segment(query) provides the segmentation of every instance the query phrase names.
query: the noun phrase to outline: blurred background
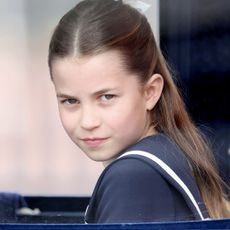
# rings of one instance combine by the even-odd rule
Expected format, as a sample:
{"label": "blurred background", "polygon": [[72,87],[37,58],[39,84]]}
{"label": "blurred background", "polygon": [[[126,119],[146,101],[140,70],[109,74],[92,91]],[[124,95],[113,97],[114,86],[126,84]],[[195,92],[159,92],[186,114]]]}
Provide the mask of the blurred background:
{"label": "blurred background", "polygon": [[[73,0],[51,0],[47,1],[43,0],[0,0],[0,105],[0,191],[15,192],[25,195],[47,195],[51,196],[56,195],[64,195],[87,196],[91,194],[97,179],[102,171],[103,167],[101,163],[91,161],[74,145],[65,132],[61,125],[59,118],[55,92],[50,79],[47,63],[48,46],[51,35],[60,18],[79,1]],[[154,15],[151,19],[152,26],[156,32],[158,38],[158,1],[153,2],[150,7],[151,0],[147,0],[144,5],[136,5],[147,12],[147,14]]]}
{"label": "blurred background", "polygon": [[194,121],[207,137],[213,150],[219,169],[221,175],[226,183],[230,186],[230,88],[230,1],[226,0],[222,0],[218,1],[214,0],[176,0],[170,1],[164,0],[160,0],[160,44],[164,54],[168,60],[176,78],[189,111]]}
{"label": "blurred background", "polygon": [[[48,44],[53,30],[61,16],[79,1],[73,0],[0,0],[0,123],[0,191],[17,192],[26,195],[90,195],[98,177],[103,168],[101,163],[91,161],[69,140],[62,127],[59,119],[55,94],[49,75],[47,63]],[[142,10],[147,16],[153,29],[157,40],[174,71],[188,107],[193,118],[209,137],[212,143],[219,168],[224,179],[229,183],[230,173],[230,114],[229,110],[230,64],[230,1],[226,0],[175,0],[171,1],[163,0],[144,0],[140,1],[126,0]]]}
{"label": "blurred background", "polygon": [[16,192],[29,195],[54,195],[58,194],[67,195],[73,194],[78,195],[89,195],[93,188],[97,178],[102,169],[102,165],[90,160],[69,140],[62,127],[59,118],[55,92],[51,82],[47,65],[47,57],[49,40],[53,30],[59,19],[64,13],[75,5],[77,1],[69,0],[51,0],[47,1],[41,0],[0,0],[0,77],[0,170],[0,190]]}

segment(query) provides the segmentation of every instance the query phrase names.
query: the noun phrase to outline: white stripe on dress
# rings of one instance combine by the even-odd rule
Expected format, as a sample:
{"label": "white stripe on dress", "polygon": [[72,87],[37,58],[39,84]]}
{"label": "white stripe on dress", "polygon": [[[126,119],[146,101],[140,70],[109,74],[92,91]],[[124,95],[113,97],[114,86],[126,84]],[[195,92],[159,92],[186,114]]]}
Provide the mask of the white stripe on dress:
{"label": "white stripe on dress", "polygon": [[190,199],[192,203],[196,209],[201,219],[202,220],[206,219],[204,218],[200,209],[194,197],[191,192],[185,184],[173,170],[164,162],[159,158],[152,154],[148,152],[142,151],[130,151],[121,155],[119,158],[130,155],[138,155],[146,157],[158,164],[167,174],[175,180],[184,191]]}

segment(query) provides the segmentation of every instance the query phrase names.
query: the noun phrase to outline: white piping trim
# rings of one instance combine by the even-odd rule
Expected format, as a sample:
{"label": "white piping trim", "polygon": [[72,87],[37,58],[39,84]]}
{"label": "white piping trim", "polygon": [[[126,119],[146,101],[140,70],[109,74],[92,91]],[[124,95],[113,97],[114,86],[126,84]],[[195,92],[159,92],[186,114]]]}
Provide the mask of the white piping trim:
{"label": "white piping trim", "polygon": [[200,209],[194,197],[188,188],[185,184],[173,170],[164,162],[160,159],[154,155],[148,152],[142,151],[130,151],[121,155],[119,158],[129,155],[140,155],[148,158],[152,160],[158,164],[166,173],[176,181],[185,192],[188,196],[192,202],[196,209],[201,219],[202,220],[206,219],[204,218]]}
{"label": "white piping trim", "polygon": [[88,224],[85,219],[86,219],[86,216],[88,211],[89,205],[87,205],[84,215],[84,223],[87,224]]}

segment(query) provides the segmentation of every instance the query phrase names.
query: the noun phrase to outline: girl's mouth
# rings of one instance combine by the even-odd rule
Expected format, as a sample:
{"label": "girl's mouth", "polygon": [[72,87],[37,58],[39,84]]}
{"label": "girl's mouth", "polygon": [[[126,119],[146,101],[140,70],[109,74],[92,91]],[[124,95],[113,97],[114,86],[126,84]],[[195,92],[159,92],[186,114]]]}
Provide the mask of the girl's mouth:
{"label": "girl's mouth", "polygon": [[99,138],[95,137],[97,138],[85,138],[81,140],[88,146],[91,147],[97,147],[104,143],[108,138]]}

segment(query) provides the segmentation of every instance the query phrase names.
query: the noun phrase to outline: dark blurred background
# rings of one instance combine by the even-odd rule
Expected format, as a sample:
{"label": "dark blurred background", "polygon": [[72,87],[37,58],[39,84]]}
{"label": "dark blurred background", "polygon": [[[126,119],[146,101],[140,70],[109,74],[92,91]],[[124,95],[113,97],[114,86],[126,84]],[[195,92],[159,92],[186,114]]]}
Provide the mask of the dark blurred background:
{"label": "dark blurred background", "polygon": [[226,0],[201,0],[175,0],[171,1],[165,0],[160,0],[160,44],[164,54],[169,63],[172,68],[185,99],[186,104],[191,114],[193,119],[209,139],[214,151],[214,155],[218,164],[219,170],[226,183],[230,186],[230,111],[229,107],[230,103],[230,10],[230,1]]}

